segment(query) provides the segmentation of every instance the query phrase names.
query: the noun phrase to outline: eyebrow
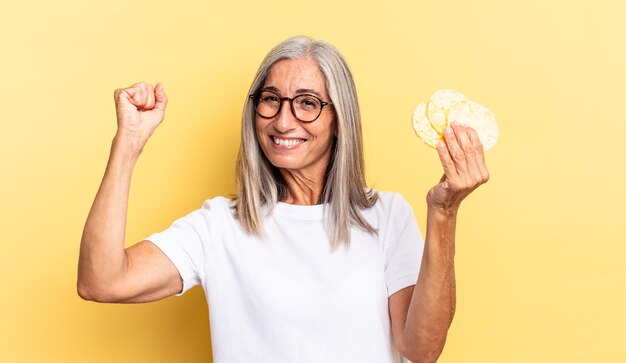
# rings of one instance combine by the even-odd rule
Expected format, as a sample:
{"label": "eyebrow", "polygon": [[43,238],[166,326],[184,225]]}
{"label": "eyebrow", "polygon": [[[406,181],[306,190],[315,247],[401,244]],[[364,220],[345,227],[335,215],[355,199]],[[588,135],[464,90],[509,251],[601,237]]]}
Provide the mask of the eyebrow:
{"label": "eyebrow", "polygon": [[[320,93],[312,89],[303,88],[295,91],[296,94],[311,94],[315,95],[321,99],[323,98]],[[271,86],[264,86],[261,90],[266,90],[273,91],[280,94],[280,92],[277,87]]]}

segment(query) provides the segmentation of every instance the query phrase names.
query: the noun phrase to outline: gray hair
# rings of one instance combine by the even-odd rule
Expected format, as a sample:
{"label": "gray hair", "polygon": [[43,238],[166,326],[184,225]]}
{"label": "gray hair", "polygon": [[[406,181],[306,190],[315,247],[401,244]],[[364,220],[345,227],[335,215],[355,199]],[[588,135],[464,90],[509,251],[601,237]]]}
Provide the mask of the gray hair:
{"label": "gray hair", "polygon": [[[328,204],[324,207],[326,232],[332,242],[333,251],[343,242],[347,248],[350,243],[350,228],[354,226],[370,233],[377,233],[376,229],[369,224],[361,214],[361,210],[373,206],[378,198],[377,194],[366,186],[365,177],[360,114],[356,90],[352,76],[347,64],[336,48],[327,42],[302,36],[298,36],[286,40],[275,47],[268,53],[258,70],[248,94],[255,94],[263,86],[270,69],[278,60],[310,58],[316,62],[325,79],[327,91],[334,108],[337,126],[337,134],[335,138],[322,193],[319,202]],[[238,192],[235,198],[234,213],[245,231],[250,234],[260,235],[264,233],[262,222],[262,207],[267,206],[270,212],[278,201],[286,197],[289,192],[278,169],[272,165],[259,146],[255,130],[255,113],[253,100],[248,96],[243,109],[240,147],[237,162],[236,176]]]}

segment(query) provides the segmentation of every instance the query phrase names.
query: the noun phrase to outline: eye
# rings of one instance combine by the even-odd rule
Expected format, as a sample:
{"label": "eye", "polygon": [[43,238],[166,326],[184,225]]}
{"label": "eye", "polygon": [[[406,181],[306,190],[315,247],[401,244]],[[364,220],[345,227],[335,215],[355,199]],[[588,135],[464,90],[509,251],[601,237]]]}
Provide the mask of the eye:
{"label": "eye", "polygon": [[259,100],[265,103],[277,103],[281,100],[280,99],[277,95],[270,93],[263,92],[260,96]]}
{"label": "eye", "polygon": [[308,95],[297,96],[297,102],[298,106],[299,106],[306,109],[315,109],[320,107],[320,102],[316,97]]}

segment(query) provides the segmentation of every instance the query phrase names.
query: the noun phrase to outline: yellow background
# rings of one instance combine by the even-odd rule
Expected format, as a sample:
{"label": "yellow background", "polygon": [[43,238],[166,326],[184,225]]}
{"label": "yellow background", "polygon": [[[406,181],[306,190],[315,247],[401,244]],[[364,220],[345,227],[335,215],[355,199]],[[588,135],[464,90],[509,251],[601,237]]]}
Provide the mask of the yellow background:
{"label": "yellow background", "polygon": [[116,127],[112,91],[139,81],[163,82],[170,100],[165,120],[143,151],[132,180],[126,244],[131,245],[199,206],[209,197],[232,194],[241,108],[255,71],[267,50],[287,37],[302,33],[333,42],[352,66],[362,107],[368,182],[378,189],[400,191],[412,204],[423,231],[425,226],[425,194],[443,173],[435,151],[419,143],[409,124],[414,107],[440,88],[455,88],[494,111],[501,129],[500,141],[486,156],[492,179],[468,197],[461,209],[458,226],[457,257],[458,309],[441,362],[626,362],[623,348],[626,299],[626,240],[625,145],[626,60],[624,2],[604,0],[586,2],[529,0],[524,2],[482,1],[264,1],[109,1],[95,4],[85,1],[61,0],[53,2],[13,2],[0,12],[1,194],[2,230],[0,324],[0,362],[210,362],[211,347],[206,302],[199,286],[184,296],[141,305],[98,304],[81,300],[75,290],[79,244],[84,222],[100,182]]}

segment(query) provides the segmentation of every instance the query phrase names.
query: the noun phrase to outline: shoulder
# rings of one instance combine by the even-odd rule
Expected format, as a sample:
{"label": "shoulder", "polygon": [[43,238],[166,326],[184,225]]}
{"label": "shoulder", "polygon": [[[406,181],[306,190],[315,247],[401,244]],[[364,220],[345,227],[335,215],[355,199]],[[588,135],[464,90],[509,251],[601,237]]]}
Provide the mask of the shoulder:
{"label": "shoulder", "polygon": [[218,196],[206,200],[202,203],[201,207],[189,213],[189,216],[195,216],[198,220],[202,220],[208,223],[212,221],[218,220],[222,220],[225,218],[229,218],[232,214],[231,208],[234,202],[226,197]]}
{"label": "shoulder", "polygon": [[412,208],[410,204],[399,192],[390,191],[386,191],[372,190],[378,195],[378,199],[374,207],[386,212],[386,214],[392,213],[393,214],[406,214],[410,211],[412,211]]}
{"label": "shoulder", "polygon": [[410,217],[413,217],[413,210],[410,204],[399,192],[389,191],[371,190],[377,194],[377,199],[375,203],[372,207],[362,210],[362,214],[368,221],[373,226],[386,234],[386,231],[394,231],[402,228],[402,227]]}
{"label": "shoulder", "polygon": [[378,200],[374,207],[375,213],[379,219],[379,226],[386,248],[392,248],[402,236],[409,236],[409,240],[413,239],[417,241],[421,240],[421,234],[412,206],[399,192],[387,191],[377,191],[378,196]]}
{"label": "shoulder", "polygon": [[177,219],[173,224],[173,226],[182,227],[190,227],[197,231],[199,235],[209,234],[226,226],[234,219],[232,213],[231,208],[232,202],[230,199],[220,196],[205,200],[200,207]]}
{"label": "shoulder", "polygon": [[378,199],[375,205],[371,209],[371,213],[375,215],[378,220],[378,226],[384,230],[386,236],[392,238],[402,230],[409,223],[413,223],[415,220],[413,209],[411,205],[399,192],[391,191],[377,191]]}
{"label": "shoulder", "polygon": [[228,198],[221,196],[217,196],[204,201],[201,208],[203,210],[213,210],[217,211],[222,210],[228,210],[234,205],[234,201]]}

